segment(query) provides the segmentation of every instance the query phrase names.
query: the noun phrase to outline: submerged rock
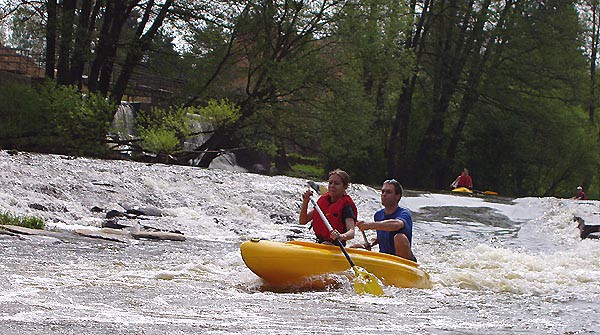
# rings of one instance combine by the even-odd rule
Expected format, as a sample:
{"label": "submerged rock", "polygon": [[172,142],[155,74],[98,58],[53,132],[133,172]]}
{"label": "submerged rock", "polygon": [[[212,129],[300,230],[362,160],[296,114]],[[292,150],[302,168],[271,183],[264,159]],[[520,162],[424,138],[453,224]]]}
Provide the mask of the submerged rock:
{"label": "submerged rock", "polygon": [[132,238],[141,239],[164,240],[185,241],[185,235],[171,232],[163,232],[157,231],[159,232],[147,231],[140,231],[138,232],[132,232],[131,234]]}

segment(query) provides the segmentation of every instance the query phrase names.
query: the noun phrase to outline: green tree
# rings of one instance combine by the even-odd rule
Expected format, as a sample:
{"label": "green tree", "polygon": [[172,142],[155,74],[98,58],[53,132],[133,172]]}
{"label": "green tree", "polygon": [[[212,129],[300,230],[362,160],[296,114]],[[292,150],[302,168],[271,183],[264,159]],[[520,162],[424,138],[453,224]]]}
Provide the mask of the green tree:
{"label": "green tree", "polygon": [[482,91],[488,103],[478,105],[482,112],[474,115],[473,122],[469,128],[472,134],[467,140],[462,161],[480,174],[480,183],[495,186],[507,193],[519,195],[542,195],[563,194],[581,181],[584,175],[590,172],[589,167],[598,159],[597,152],[588,150],[593,142],[589,126],[585,121],[585,95],[586,67],[578,39],[579,29],[577,14],[574,4],[565,2],[553,2],[545,4],[521,4],[515,8],[507,22],[506,30],[500,37],[501,45],[492,65],[487,72],[488,77]]}
{"label": "green tree", "polygon": [[[310,138],[311,130],[306,128],[307,122],[299,123],[294,121],[300,119],[296,112],[306,113],[301,116],[306,120],[313,118],[311,112],[319,113],[311,104],[326,93],[328,81],[335,77],[334,67],[324,54],[330,49],[329,30],[340,10],[338,1],[263,1],[258,3],[248,2],[246,8],[235,21],[234,39],[229,39],[228,69],[239,80],[230,84],[231,92],[239,94],[237,100],[241,113],[240,118],[233,124],[217,128],[214,134],[199,150],[210,150],[200,161],[200,166],[207,166],[218,154],[214,149],[226,149],[236,147],[241,141],[241,135],[249,139],[260,138],[263,147],[267,141],[273,144],[285,170],[285,139],[291,139],[290,132],[291,127]],[[298,140],[297,145],[310,147],[312,143],[308,140]],[[262,127],[257,129],[255,120],[261,120]]]}

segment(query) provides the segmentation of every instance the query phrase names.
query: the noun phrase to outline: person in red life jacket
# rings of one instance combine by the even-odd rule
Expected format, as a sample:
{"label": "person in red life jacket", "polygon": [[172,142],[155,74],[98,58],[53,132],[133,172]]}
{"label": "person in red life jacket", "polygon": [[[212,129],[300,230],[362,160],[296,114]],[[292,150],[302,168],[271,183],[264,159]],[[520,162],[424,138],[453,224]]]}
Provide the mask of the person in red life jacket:
{"label": "person in red life jacket", "polygon": [[582,186],[578,186],[577,188],[578,192],[576,196],[575,197],[576,200],[587,200],[585,192],[583,190]]}
{"label": "person in red life jacket", "polygon": [[467,168],[464,168],[464,169],[460,175],[452,182],[450,186],[453,188],[462,187],[468,188],[469,189],[473,189],[473,186],[472,179]]}
{"label": "person in red life jacket", "polygon": [[318,243],[335,244],[336,239],[341,241],[344,246],[346,241],[354,238],[354,229],[357,216],[357,208],[350,196],[346,194],[350,178],[346,172],[340,169],[329,172],[328,187],[328,191],[317,200],[317,204],[328,220],[333,230],[330,232],[318,213],[314,209],[308,210],[309,200],[313,192],[310,189],[302,194],[302,204],[299,221],[300,224],[306,224],[311,221]]}
{"label": "person in red life jacket", "polygon": [[394,179],[384,181],[381,190],[381,202],[384,208],[374,213],[374,222],[357,221],[357,227],[362,230],[376,230],[377,234],[377,238],[372,242],[372,246],[378,244],[380,252],[398,256],[413,261],[417,261],[411,249],[412,239],[412,231],[413,223],[411,213],[406,209],[399,206],[399,202],[403,193],[403,189],[400,183]]}

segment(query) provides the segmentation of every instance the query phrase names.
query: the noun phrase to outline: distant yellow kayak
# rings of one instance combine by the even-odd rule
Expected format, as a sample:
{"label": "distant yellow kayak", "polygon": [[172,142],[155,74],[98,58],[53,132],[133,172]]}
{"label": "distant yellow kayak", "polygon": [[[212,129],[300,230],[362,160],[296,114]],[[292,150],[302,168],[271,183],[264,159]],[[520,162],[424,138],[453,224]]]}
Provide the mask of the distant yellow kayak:
{"label": "distant yellow kayak", "polygon": [[457,187],[459,188],[455,188],[451,191],[453,192],[464,193],[469,193],[469,194],[473,193],[473,191],[465,187]]}
{"label": "distant yellow kayak", "polygon": [[473,190],[463,187],[453,188],[452,192],[463,193],[470,194],[477,193],[475,194],[492,195],[498,195],[498,192],[492,191],[486,190],[488,191],[481,191]]}
{"label": "distant yellow kayak", "polygon": [[[322,288],[330,283],[326,275],[343,272],[350,269],[349,263],[338,247],[334,246],[301,241],[293,241],[285,243],[265,240],[253,240],[244,242],[240,246],[242,257],[248,268],[270,285],[276,287]],[[431,288],[430,276],[414,262],[392,255],[360,249],[347,248],[348,253],[356,265],[363,268],[377,277],[385,285],[410,288]]]}
{"label": "distant yellow kayak", "polygon": [[492,191],[483,191],[482,194],[487,195],[498,195],[498,192]]}

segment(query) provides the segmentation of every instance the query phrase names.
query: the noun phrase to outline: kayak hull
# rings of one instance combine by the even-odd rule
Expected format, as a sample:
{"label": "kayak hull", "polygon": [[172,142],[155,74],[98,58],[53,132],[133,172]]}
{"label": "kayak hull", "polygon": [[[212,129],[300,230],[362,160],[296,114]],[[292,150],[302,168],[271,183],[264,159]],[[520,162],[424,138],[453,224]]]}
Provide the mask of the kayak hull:
{"label": "kayak hull", "polygon": [[[252,240],[245,242],[240,246],[242,257],[248,268],[270,285],[274,287],[297,287],[322,288],[335,282],[335,275],[347,271],[350,267],[349,263],[341,251],[340,247],[301,241],[293,241],[284,243],[265,240]],[[409,288],[431,288],[430,276],[419,267],[417,263],[392,255],[359,249],[346,248],[355,265],[363,268],[379,278],[384,285]]]}
{"label": "kayak hull", "polygon": [[473,193],[473,191],[465,187],[457,187],[452,190],[452,192],[462,193],[466,193],[471,194]]}

